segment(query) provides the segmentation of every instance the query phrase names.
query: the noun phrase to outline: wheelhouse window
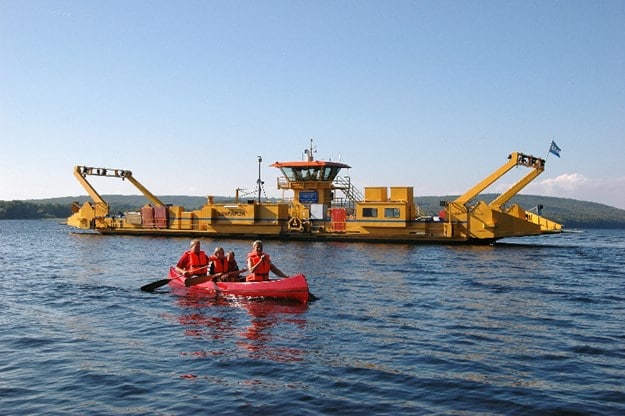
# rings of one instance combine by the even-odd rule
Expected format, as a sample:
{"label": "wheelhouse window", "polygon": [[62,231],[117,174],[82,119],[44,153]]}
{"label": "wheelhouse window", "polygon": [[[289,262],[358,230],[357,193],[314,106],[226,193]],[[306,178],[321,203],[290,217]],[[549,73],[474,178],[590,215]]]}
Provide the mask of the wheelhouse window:
{"label": "wheelhouse window", "polygon": [[385,208],[384,211],[384,217],[387,218],[399,218],[400,216],[400,209],[398,208]]}
{"label": "wheelhouse window", "polygon": [[333,181],[341,169],[340,167],[327,167],[329,166],[321,167],[294,167],[284,166],[280,168],[287,181]]}
{"label": "wheelhouse window", "polygon": [[302,169],[302,179],[305,181],[315,181],[319,180],[320,169],[318,168],[310,168],[306,169]]}
{"label": "wheelhouse window", "polygon": [[377,218],[378,214],[378,212],[377,208],[363,208],[362,212],[362,216],[368,218]]}
{"label": "wheelhouse window", "polygon": [[335,167],[325,167],[323,173],[323,180],[334,180],[341,168]]}
{"label": "wheelhouse window", "polygon": [[295,171],[293,168],[289,167],[283,167],[281,169],[285,177],[290,181],[294,181],[296,180],[296,176]]}

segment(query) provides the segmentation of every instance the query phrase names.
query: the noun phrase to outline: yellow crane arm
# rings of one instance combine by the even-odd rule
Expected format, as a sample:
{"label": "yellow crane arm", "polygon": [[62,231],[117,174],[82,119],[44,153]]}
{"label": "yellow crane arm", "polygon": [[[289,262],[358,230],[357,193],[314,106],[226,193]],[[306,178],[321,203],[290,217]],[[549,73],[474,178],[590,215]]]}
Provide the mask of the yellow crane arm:
{"label": "yellow crane arm", "polygon": [[125,177],[140,191],[141,191],[144,196],[155,206],[164,206],[166,205],[162,202],[138,181],[133,177],[131,171],[125,171],[129,173],[129,175]]}
{"label": "yellow crane arm", "polygon": [[535,168],[522,178],[516,183],[490,203],[489,206],[494,209],[498,209],[507,202],[535,178],[542,173],[543,169],[539,169]]}
{"label": "yellow crane arm", "polygon": [[[503,176],[514,167],[520,165],[534,168],[538,173],[530,179],[525,178],[517,183],[509,190],[505,192],[505,198],[503,195],[498,198],[508,200],[528,183],[536,176],[544,170],[545,160],[517,152],[513,152],[508,157],[509,161],[468,191],[456,199],[454,202],[461,205],[465,204],[473,199],[492,184]],[[517,191],[513,191],[518,186]]]}
{"label": "yellow crane arm", "polygon": [[128,179],[154,206],[166,206],[162,202],[138,181],[132,176],[132,172],[128,170],[89,167],[85,166],[76,166],[74,170],[74,175],[85,189],[93,200],[97,203],[106,203],[93,187],[86,179],[87,175],[103,176],[108,177],[117,177],[122,179]]}
{"label": "yellow crane arm", "polygon": [[86,176],[89,168],[82,166],[75,166],[74,171],[74,175],[82,186],[87,192],[94,202],[98,203],[107,204],[91,184],[86,180]]}

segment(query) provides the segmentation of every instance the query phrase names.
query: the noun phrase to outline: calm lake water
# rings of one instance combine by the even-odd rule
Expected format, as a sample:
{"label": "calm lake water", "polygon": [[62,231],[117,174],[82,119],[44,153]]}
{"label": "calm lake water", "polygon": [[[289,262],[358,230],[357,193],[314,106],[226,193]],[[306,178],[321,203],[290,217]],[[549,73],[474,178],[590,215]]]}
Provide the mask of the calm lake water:
{"label": "calm lake water", "polygon": [[[0,264],[5,273],[0,282],[0,413],[15,415],[49,414],[92,415],[288,414],[299,415],[350,414],[429,415],[570,414],[625,415],[625,230],[590,230],[556,236],[516,239],[485,247],[266,242],[265,249],[286,274],[305,273],[318,300],[307,305],[270,301],[231,300],[175,296],[166,286],[151,294],[139,291],[140,286],[166,277],[167,270],[188,246],[188,239],[105,236],[79,233],[54,221],[0,221]],[[235,250],[241,265],[252,242],[203,239],[203,248],[210,252],[216,245]]]}

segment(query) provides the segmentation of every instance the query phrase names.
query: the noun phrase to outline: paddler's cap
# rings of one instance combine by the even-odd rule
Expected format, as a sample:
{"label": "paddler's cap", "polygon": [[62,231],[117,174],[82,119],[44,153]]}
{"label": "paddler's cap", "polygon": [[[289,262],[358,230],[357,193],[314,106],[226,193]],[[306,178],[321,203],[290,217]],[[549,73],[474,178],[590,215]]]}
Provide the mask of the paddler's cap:
{"label": "paddler's cap", "polygon": [[190,243],[190,247],[192,247],[196,245],[200,244],[200,241],[196,239],[192,240]]}

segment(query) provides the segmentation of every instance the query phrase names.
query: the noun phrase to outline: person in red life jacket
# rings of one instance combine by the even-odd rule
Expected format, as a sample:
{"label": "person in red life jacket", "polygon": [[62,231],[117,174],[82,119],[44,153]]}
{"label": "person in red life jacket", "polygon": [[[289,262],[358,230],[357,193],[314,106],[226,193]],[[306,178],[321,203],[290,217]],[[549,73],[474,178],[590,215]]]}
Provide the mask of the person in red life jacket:
{"label": "person in red life jacket", "polygon": [[209,263],[209,259],[205,252],[201,250],[200,240],[192,240],[190,244],[190,249],[184,252],[176,265],[176,270],[180,273],[187,277],[194,276],[200,276],[207,275]]}
{"label": "person in red life jacket", "polygon": [[232,268],[232,267],[225,255],[224,249],[221,247],[216,247],[213,255],[209,257],[209,275],[215,275],[213,281],[238,281],[238,273],[230,273],[238,270],[238,266],[236,269]]}
{"label": "person in red life jacket", "polygon": [[229,271],[239,271],[239,267],[235,258],[235,253],[232,251],[230,251],[226,253],[226,260],[228,263],[229,267]]}
{"label": "person in red life jacket", "polygon": [[210,267],[210,274],[213,275],[217,273],[226,273],[230,271],[229,266],[227,262],[225,256],[223,247],[216,247],[213,255],[209,257]]}
{"label": "person in red life jacket", "polygon": [[238,276],[242,273],[248,270],[246,269],[240,270],[236,260],[235,255],[233,251],[228,251],[225,257],[228,264],[228,268],[229,274],[228,281],[235,282],[241,281],[245,281],[245,279]]}
{"label": "person in red life jacket", "polygon": [[248,255],[247,261],[250,274],[246,278],[247,281],[260,281],[269,280],[269,273],[270,271],[280,277],[288,277],[272,263],[269,254],[263,252],[263,245],[262,241],[258,240],[252,244],[253,249]]}

